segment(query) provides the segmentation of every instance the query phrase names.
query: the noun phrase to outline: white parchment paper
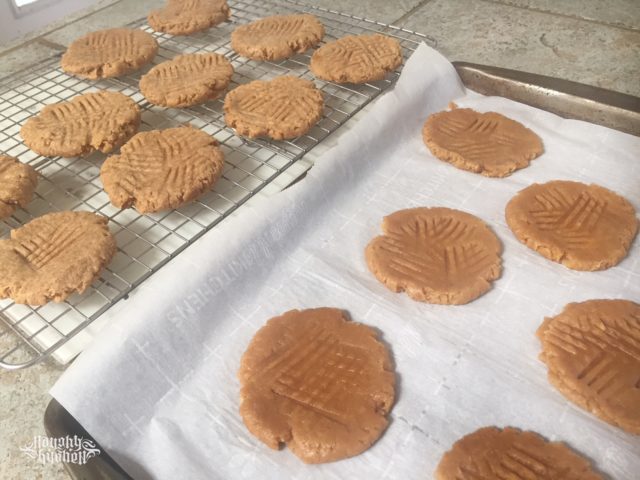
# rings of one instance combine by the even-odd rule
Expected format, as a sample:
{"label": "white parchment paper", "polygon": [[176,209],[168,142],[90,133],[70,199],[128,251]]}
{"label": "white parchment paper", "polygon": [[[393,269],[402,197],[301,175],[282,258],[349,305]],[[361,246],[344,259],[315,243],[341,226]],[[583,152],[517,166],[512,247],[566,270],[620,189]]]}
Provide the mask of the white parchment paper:
{"label": "white parchment paper", "polygon": [[[408,61],[394,90],[386,95],[323,156],[304,181],[271,199],[270,205],[250,210],[218,226],[144,284],[135,296],[110,311],[110,326],[70,367],[51,391],[53,395],[134,478],[309,479],[429,479],[443,453],[461,436],[485,425],[512,426],[538,431],[550,439],[564,441],[594,461],[596,467],[613,479],[640,479],[640,438],[620,431],[570,404],[548,384],[535,331],[545,316],[558,314],[566,303],[594,298],[626,298],[640,302],[640,241],[636,240],[627,259],[604,272],[576,272],[547,260],[520,244],[505,225],[504,206],[516,192],[534,182],[564,179],[598,183],[625,196],[640,211],[640,139],[591,124],[569,120],[501,98],[484,97],[464,90],[450,62],[423,44]],[[348,311],[353,320],[377,327],[392,350],[398,377],[397,399],[388,430],[370,450],[354,458],[325,465],[307,466],[288,451],[271,451],[248,433],[238,413],[239,386],[236,376],[240,358],[253,334],[271,317],[291,309],[333,305]],[[379,233],[382,217],[396,210],[416,206],[445,206],[465,210],[488,222],[504,244],[504,273],[490,292],[466,306],[436,306],[411,301],[403,294],[391,293],[368,272],[362,252],[370,239]],[[452,99],[462,106],[501,112],[535,130],[543,139],[546,153],[526,168],[505,179],[492,179],[459,170],[434,158],[421,141],[421,127],[428,114],[444,109]]]}

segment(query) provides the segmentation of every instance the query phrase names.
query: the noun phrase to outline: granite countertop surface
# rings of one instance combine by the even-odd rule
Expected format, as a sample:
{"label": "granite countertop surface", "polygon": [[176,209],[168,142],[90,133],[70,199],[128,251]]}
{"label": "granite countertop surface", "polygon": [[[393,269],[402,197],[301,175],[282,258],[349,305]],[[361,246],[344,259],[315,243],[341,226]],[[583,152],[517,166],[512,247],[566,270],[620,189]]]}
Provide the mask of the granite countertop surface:
{"label": "granite countertop surface", "polygon": [[[305,3],[401,26],[430,36],[437,41],[437,49],[451,60],[461,60],[510,68],[567,79],[633,95],[640,97],[640,2],[636,0],[496,0],[340,0],[304,0]],[[20,447],[29,444],[35,435],[44,435],[43,414],[50,397],[47,392],[65,369],[48,360],[27,369],[13,372],[0,371],[0,423],[2,435],[0,442],[0,478],[23,479],[63,479],[68,477],[60,464],[42,465],[20,451]],[[10,75],[30,65],[60,54],[73,39],[89,31],[123,25],[146,15],[149,10],[163,4],[162,0],[102,0],[91,7],[8,44],[0,46],[0,78]]]}

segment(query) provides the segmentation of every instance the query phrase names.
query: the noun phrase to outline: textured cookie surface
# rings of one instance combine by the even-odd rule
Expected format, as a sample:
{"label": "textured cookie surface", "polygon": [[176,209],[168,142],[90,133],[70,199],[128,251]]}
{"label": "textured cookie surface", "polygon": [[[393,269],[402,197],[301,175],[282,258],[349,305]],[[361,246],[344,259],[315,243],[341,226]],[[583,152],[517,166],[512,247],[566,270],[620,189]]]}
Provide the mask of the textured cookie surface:
{"label": "textured cookie surface", "polygon": [[405,291],[412,299],[437,304],[465,304],[478,297],[490,289],[492,282],[501,275],[501,243],[488,226],[479,218],[461,211],[445,208],[415,208],[395,212],[383,219],[383,235],[374,238],[366,248],[365,255],[368,267],[378,280],[395,292]]}
{"label": "textured cookie surface", "polygon": [[129,139],[138,129],[140,122],[140,111],[135,102],[128,97],[118,92],[101,91],[101,92],[85,94],[75,97],[71,101],[45,106],[38,115],[29,119],[21,129],[21,134],[27,146],[41,155],[69,157],[85,155],[97,150],[107,154],[117,148]]}
{"label": "textured cookie surface", "polygon": [[169,33],[175,35],[186,35],[207,29],[227,20],[230,15],[230,10],[225,0],[168,0],[164,7],[160,9],[151,11],[148,17],[148,23],[154,30]]}
{"label": "textured cookie surface", "polygon": [[576,453],[562,442],[549,442],[536,433],[512,428],[499,429],[494,427],[487,427],[478,430],[458,440],[449,451],[445,453],[437,468],[435,475],[436,480],[604,480],[601,476],[593,471],[589,461]]}
{"label": "textured cookie surface", "polygon": [[222,55],[214,53],[188,54],[178,56],[171,60],[157,65],[140,79],[140,89],[144,96],[153,104],[170,107],[185,107],[201,103],[219,97],[227,87],[233,73],[233,68],[227,59]]}
{"label": "textured cookie surface", "polygon": [[38,181],[36,171],[28,165],[22,163],[12,157],[4,155],[0,155],[0,219],[8,217],[13,214],[14,210],[18,207],[26,207],[32,197]]}
{"label": "textured cookie surface", "polygon": [[61,64],[64,71],[84,78],[95,79],[120,76],[138,69],[152,60],[157,53],[158,45],[153,36],[139,29],[116,28],[93,32],[81,37],[73,42],[62,57]]}
{"label": "textured cookie surface", "polygon": [[505,177],[515,170],[528,166],[531,160],[542,154],[544,149],[541,139],[533,132],[518,122],[495,112],[480,113],[468,108],[457,108],[452,110],[435,113],[428,118],[423,127],[423,140],[434,156],[450,163],[459,168],[492,177]]}
{"label": "textured cookie surface", "polygon": [[547,365],[549,381],[570,400],[604,420],[627,431],[640,435],[640,304],[624,300],[591,300],[580,303],[571,303],[557,316],[545,319],[537,333],[542,345],[541,360]]}
{"label": "textured cookie surface", "polygon": [[11,232],[10,239],[0,240],[0,298],[11,298],[17,303],[36,305],[42,305],[51,300],[61,302],[74,292],[82,293],[93,281],[111,260],[116,250],[116,243],[107,226],[108,221],[106,217],[87,212],[59,212],[44,215]]}
{"label": "textured cookie surface", "polygon": [[638,221],[633,207],[626,199],[601,186],[569,181],[552,181],[544,184],[534,184],[522,190],[508,202],[506,209],[506,221],[518,240],[547,258],[573,269],[590,271],[606,269],[619,263],[627,254],[638,228]]}
{"label": "textured cookie surface", "polygon": [[349,35],[327,44],[318,49],[311,57],[310,66],[311,71],[319,78],[338,83],[363,83],[384,78],[387,72],[395,70],[402,62],[402,52],[399,42],[392,38],[378,34],[371,35]]}
{"label": "textured cookie surface", "polygon": [[348,321],[341,310],[330,308],[320,308],[302,311],[293,310],[272,319],[256,333],[243,356],[238,374],[241,386],[241,399],[240,412],[245,424],[253,435],[273,449],[277,449],[284,443],[305,463],[324,463],[356,455],[368,449],[386,429],[388,422],[386,418],[394,401],[395,379],[388,350],[378,339],[375,331],[364,325]]}
{"label": "textured cookie surface", "polygon": [[133,206],[141,213],[154,212],[178,207],[193,200],[210,188],[222,174],[224,163],[224,156],[215,139],[202,131],[191,127],[180,127],[163,130],[142,132],[133,137],[121,150],[121,154],[108,157],[101,168],[100,176],[105,189],[112,203],[119,208],[127,208]]}
{"label": "textured cookie surface", "polygon": [[236,88],[226,95],[224,104],[225,120],[228,126],[235,129],[239,135],[250,137],[268,136],[277,140],[288,138],[294,138],[305,133],[322,117],[323,107],[323,100],[322,95],[312,82],[295,77],[285,76],[269,81],[254,81]]}
{"label": "textured cookie surface", "polygon": [[324,36],[324,27],[314,15],[304,14],[295,14],[291,15],[281,15],[268,17],[236,28],[231,36],[231,45],[234,50],[241,55],[256,60],[277,60],[291,57],[297,53],[301,53],[318,44]]}

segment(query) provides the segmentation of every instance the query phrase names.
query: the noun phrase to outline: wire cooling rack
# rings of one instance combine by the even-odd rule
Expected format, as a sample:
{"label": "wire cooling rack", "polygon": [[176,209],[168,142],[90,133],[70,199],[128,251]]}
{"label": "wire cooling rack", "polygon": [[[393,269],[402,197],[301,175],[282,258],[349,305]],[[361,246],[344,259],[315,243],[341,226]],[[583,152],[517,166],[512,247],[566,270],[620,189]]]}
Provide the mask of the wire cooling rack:
{"label": "wire cooling rack", "polygon": [[[65,357],[55,355],[61,347],[86,329],[96,319],[194,241],[259,193],[280,191],[311,167],[302,157],[382,92],[394,84],[400,73],[400,68],[380,81],[362,85],[337,85],[315,79],[308,69],[311,51],[279,62],[257,62],[238,56],[230,48],[230,34],[236,26],[270,15],[301,12],[308,12],[317,16],[326,27],[325,43],[348,34],[380,32],[400,40],[405,58],[422,42],[436,43],[424,35],[365,19],[290,1],[251,0],[229,2],[233,17],[227,22],[200,34],[178,37],[153,31],[143,19],[129,25],[153,33],[161,47],[152,65],[131,75],[93,82],[67,75],[60,69],[58,57],[26,69],[8,79],[0,80],[0,152],[18,158],[34,167],[41,175],[33,201],[0,224],[0,238],[7,238],[10,231],[45,213],[63,210],[88,210],[107,216],[119,247],[113,261],[85,293],[71,296],[66,302],[34,307],[15,304],[9,300],[0,300],[0,366],[9,369],[28,367],[51,353],[61,364],[69,361],[79,350]],[[188,122],[216,138],[224,151],[226,164],[223,176],[212,189],[196,201],[177,210],[141,215],[132,209],[120,210],[111,205],[99,179],[99,170],[105,156],[99,153],[83,158],[42,157],[29,150],[22,142],[19,132],[21,125],[45,105],[67,100],[77,95],[102,89],[122,92],[138,103],[142,112],[142,130],[166,128]],[[186,109],[164,109],[149,104],[138,90],[139,78],[154,65],[181,53],[217,52],[229,58],[235,70],[229,89],[257,79],[265,80],[282,75],[292,75],[313,80],[323,93],[325,104],[324,117],[307,134],[290,141],[249,140],[236,135],[224,124],[222,99]]]}

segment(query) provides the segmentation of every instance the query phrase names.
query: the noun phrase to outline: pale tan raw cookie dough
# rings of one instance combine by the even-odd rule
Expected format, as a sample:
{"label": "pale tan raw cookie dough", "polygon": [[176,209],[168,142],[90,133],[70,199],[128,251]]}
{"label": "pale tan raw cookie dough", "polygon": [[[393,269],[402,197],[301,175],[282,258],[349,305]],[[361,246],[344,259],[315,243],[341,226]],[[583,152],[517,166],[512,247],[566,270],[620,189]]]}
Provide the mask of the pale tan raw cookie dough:
{"label": "pale tan raw cookie dough", "polygon": [[225,0],[168,0],[163,8],[151,11],[148,16],[148,24],[156,31],[168,33],[175,35],[187,35],[208,29],[225,21],[230,17],[230,10]]}
{"label": "pale tan raw cookie dough", "polygon": [[134,207],[140,213],[156,212],[181,206],[193,200],[209,189],[222,175],[224,163],[224,156],[215,139],[201,130],[188,126],[143,132],[138,134],[122,147],[120,154],[108,157],[101,168],[100,175],[104,188],[113,204],[120,208]]}
{"label": "pale tan raw cookie dough", "polygon": [[269,81],[263,81],[257,80],[236,88],[226,95],[224,105],[225,121],[228,126],[235,129],[239,135],[246,136],[251,138],[266,136],[276,140],[295,138],[309,131],[313,125],[319,121],[322,116],[324,104],[322,94],[311,81],[290,76],[282,76]]}
{"label": "pale tan raw cookie dough", "polygon": [[531,161],[543,153],[544,149],[542,141],[535,133],[518,122],[495,112],[480,113],[468,108],[455,108],[450,111],[444,111],[433,114],[426,121],[423,128],[423,140],[433,155],[459,168],[491,177],[506,177],[514,171],[528,166]]}
{"label": "pale tan raw cookie dough", "polygon": [[640,305],[631,301],[602,299],[568,304],[559,315],[546,319],[537,332],[542,345],[541,360],[547,365],[549,381],[568,399],[607,422],[631,433],[640,435]]}
{"label": "pale tan raw cookie dough", "polygon": [[379,34],[365,35],[349,35],[324,45],[313,53],[310,63],[310,69],[317,78],[337,83],[354,83],[358,84],[383,79],[387,73],[392,71],[402,64],[402,50],[400,44],[396,39]]}
{"label": "pale tan raw cookie dough", "polygon": [[31,200],[38,181],[38,177],[36,172],[32,167],[21,162],[12,156],[0,155],[0,219],[8,217],[12,215],[16,208],[20,207],[25,208]]}
{"label": "pale tan raw cookie dough", "polygon": [[627,200],[608,189],[594,184],[589,185],[571,181],[553,181],[543,184],[534,184],[522,190],[508,202],[505,213],[507,224],[518,240],[550,260],[561,263],[570,269],[592,271],[606,269],[617,264],[626,256],[638,229],[638,222],[634,208]]}
{"label": "pale tan raw cookie dough", "polygon": [[137,132],[141,120],[140,109],[132,99],[118,92],[101,91],[77,96],[70,101],[45,106],[38,115],[29,119],[23,126],[20,133],[28,147],[40,155],[70,157],[86,155],[97,150],[107,154],[119,147]]}
{"label": "pale tan raw cookie dough", "polygon": [[324,36],[324,27],[315,16],[308,14],[294,14],[290,15],[279,15],[267,17],[236,28],[231,34],[231,45],[234,51],[245,57],[257,60],[278,60],[288,58],[298,53],[302,53],[318,44]]}
{"label": "pale tan raw cookie dough", "polygon": [[535,432],[521,430],[509,427],[502,429],[494,427],[485,427],[467,435],[454,443],[451,449],[443,455],[435,473],[435,480],[605,480],[593,470],[589,461],[561,442],[549,442]]}
{"label": "pale tan raw cookie dough", "polygon": [[105,266],[109,264],[116,251],[115,239],[107,227],[108,218],[88,212],[67,212],[48,213],[33,220],[22,227],[11,231],[10,239],[0,240],[0,298],[10,298],[17,303],[33,305],[42,305],[50,301],[61,302],[75,292],[82,293],[87,289]]}
{"label": "pale tan raw cookie dough", "polygon": [[79,38],[72,43],[62,57],[61,62],[62,69],[66,72],[83,78],[96,79],[120,76],[137,70],[153,60],[158,50],[158,44],[152,35],[139,29],[116,28],[92,32]]}
{"label": "pale tan raw cookie dough", "polygon": [[367,265],[376,278],[394,292],[405,292],[414,300],[437,304],[465,304],[477,298],[489,290],[493,281],[501,275],[501,243],[493,232],[482,220],[468,213],[447,208],[416,208],[398,211],[384,218],[382,226],[383,235],[374,238],[366,247],[365,254]]}
{"label": "pale tan raw cookie dough", "polygon": [[394,402],[395,390],[395,377],[389,352],[373,328],[349,321],[341,310],[332,308],[319,308],[307,310],[293,310],[272,319],[256,333],[242,358],[238,375],[241,386],[240,412],[244,422],[251,433],[271,448],[278,449],[285,443],[292,452],[306,463],[321,463],[334,461],[360,454],[367,449],[382,435],[388,424],[387,416]]}
{"label": "pale tan raw cookie dough", "polygon": [[189,54],[181,55],[155,66],[140,79],[140,90],[149,102],[157,105],[169,107],[185,107],[195,105],[221,96],[228,85],[233,74],[233,68],[228,60],[222,55],[214,53],[207,53],[203,54]]}

